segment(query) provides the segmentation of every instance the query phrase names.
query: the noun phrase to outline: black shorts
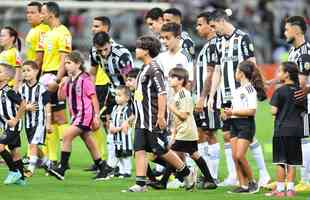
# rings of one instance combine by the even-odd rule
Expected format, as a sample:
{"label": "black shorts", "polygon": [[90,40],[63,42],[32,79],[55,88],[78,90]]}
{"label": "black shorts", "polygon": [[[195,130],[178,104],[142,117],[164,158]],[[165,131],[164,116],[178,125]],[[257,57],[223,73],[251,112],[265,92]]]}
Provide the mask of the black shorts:
{"label": "black shorts", "polygon": [[104,85],[96,85],[96,92],[99,103],[100,109],[101,111],[105,106],[105,110],[102,112],[101,113],[100,117],[102,121],[106,121],[106,116],[104,115],[110,114],[112,114],[111,113],[113,109],[114,105],[116,105],[115,99],[115,95],[111,93],[110,89],[110,85],[108,84]]}
{"label": "black shorts", "polygon": [[197,141],[188,141],[176,140],[171,147],[171,149],[175,151],[187,153],[191,155],[195,152],[199,151],[198,150],[198,145]]}
{"label": "black shorts", "polygon": [[213,131],[218,129],[221,128],[220,112],[221,111],[217,109],[213,112],[209,112],[207,107],[203,109],[203,112],[194,112],[194,116],[197,127],[203,130],[208,131],[208,130]]}
{"label": "black shorts", "polygon": [[75,126],[82,130],[84,132],[82,133],[87,133],[91,131],[91,127],[86,126],[82,125],[73,125]]}
{"label": "black shorts", "polygon": [[0,144],[2,144],[7,145],[10,150],[12,150],[16,148],[21,147],[21,145],[20,132],[16,131],[4,130],[4,132],[0,134]]}
{"label": "black shorts", "polygon": [[296,165],[302,165],[302,157],[301,138],[299,137],[273,137],[273,163],[275,164]]}
{"label": "black shorts", "polygon": [[255,121],[253,117],[249,117],[251,118],[232,118],[231,121],[232,126],[231,133],[231,138],[236,137],[240,138],[241,139],[245,139],[251,142],[252,142],[255,135]]}
{"label": "black shorts", "polygon": [[156,131],[150,132],[149,130],[145,129],[136,128],[135,130],[134,145],[134,151],[146,150],[144,151],[149,152],[150,152],[160,156],[168,152],[168,144],[167,133],[162,131]]}

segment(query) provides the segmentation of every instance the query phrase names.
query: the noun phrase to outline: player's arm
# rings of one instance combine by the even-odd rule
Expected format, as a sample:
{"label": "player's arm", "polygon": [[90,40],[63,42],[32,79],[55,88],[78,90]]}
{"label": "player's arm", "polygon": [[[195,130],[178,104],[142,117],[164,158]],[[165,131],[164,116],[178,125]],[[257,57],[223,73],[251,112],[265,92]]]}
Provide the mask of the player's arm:
{"label": "player's arm", "polygon": [[244,35],[241,41],[241,49],[244,60],[250,61],[256,64],[255,52],[254,51],[254,46],[253,42],[248,35]]}
{"label": "player's arm", "polygon": [[97,56],[99,56],[94,52],[96,51],[92,48],[91,50],[90,48],[89,57],[89,58],[91,66],[89,70],[89,73],[91,77],[91,79],[93,82],[94,84],[96,80],[96,78],[97,70],[99,65]]}
{"label": "player's arm", "polygon": [[21,66],[16,66],[15,71],[15,75],[14,80],[15,78],[14,89],[16,91],[18,91],[20,86],[22,82],[21,70]]}
{"label": "player's arm", "polygon": [[178,110],[174,104],[170,105],[168,105],[169,111],[171,112],[182,121],[185,121],[188,117],[190,113],[189,112],[185,112],[181,110]]}
{"label": "player's arm", "polygon": [[60,83],[59,82],[61,81],[65,74],[65,57],[69,54],[66,52],[61,51],[60,53],[59,51],[60,55],[60,64],[59,68],[57,72],[57,75],[56,82]]}
{"label": "player's arm", "polygon": [[216,92],[219,86],[221,79],[221,67],[220,65],[216,65],[214,69],[214,71],[212,77],[212,81],[209,94],[208,104],[208,108],[211,112],[213,110],[213,106],[214,98]]}
{"label": "player's arm", "polygon": [[15,127],[18,122],[23,116],[25,112],[26,108],[26,102],[21,98],[20,94],[17,93],[13,90],[9,90],[7,94],[8,97],[14,104],[18,105],[18,108],[15,116],[9,120],[7,120],[8,125],[11,127]]}
{"label": "player's arm", "polygon": [[156,125],[161,129],[164,129],[166,125],[165,118],[166,109],[167,103],[167,99],[165,86],[164,79],[164,75],[159,69],[155,69],[152,77],[155,84],[158,95],[158,112],[157,121]]}
{"label": "player's arm", "polygon": [[42,68],[43,61],[44,51],[39,50],[37,51],[36,52],[36,57],[35,61],[41,70]]}

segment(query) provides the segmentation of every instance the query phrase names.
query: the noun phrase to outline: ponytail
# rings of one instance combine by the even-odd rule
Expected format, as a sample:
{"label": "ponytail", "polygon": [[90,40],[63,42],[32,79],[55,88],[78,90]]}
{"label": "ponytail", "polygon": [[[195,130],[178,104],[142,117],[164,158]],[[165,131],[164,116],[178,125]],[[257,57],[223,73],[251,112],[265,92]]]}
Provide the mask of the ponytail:
{"label": "ponytail", "polygon": [[259,70],[253,62],[249,61],[243,61],[238,65],[238,69],[242,72],[243,72],[245,76],[251,83],[255,89],[257,93],[257,97],[259,101],[263,101],[268,98],[265,90],[264,83],[262,76]]}
{"label": "ponytail", "polygon": [[293,62],[285,62],[281,63],[281,64],[283,71],[288,73],[289,75],[289,79],[294,82],[294,83],[298,88],[299,86],[299,72],[297,64]]}

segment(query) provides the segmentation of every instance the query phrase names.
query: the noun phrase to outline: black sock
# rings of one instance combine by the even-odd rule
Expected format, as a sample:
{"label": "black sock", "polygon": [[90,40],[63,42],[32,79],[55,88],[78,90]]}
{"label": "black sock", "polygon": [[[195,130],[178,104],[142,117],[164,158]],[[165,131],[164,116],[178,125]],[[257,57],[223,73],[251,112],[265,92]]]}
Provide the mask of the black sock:
{"label": "black sock", "polygon": [[106,161],[101,159],[100,157],[99,159],[95,160],[94,161],[95,164],[100,171],[103,171],[107,165]]}
{"label": "black sock", "polygon": [[144,176],[136,176],[136,184],[142,187],[146,185],[146,177]]}
{"label": "black sock", "polygon": [[155,177],[151,168],[149,164],[148,163],[147,173],[146,174],[149,179],[149,180],[154,181],[156,181],[156,177]]}
{"label": "black sock", "polygon": [[4,151],[0,152],[1,157],[3,158],[7,165],[10,171],[12,171],[17,172],[17,168],[15,167],[14,162],[12,158],[10,153],[5,149]]}
{"label": "black sock", "polygon": [[164,185],[166,188],[169,178],[174,170],[172,166],[168,165],[167,165],[166,169],[165,169],[162,177],[160,181],[162,185]]}
{"label": "black sock", "polygon": [[190,173],[190,171],[188,167],[187,167],[184,163],[183,166],[176,170],[176,177],[181,181],[179,182],[183,182],[184,181],[184,177],[188,176]]}
{"label": "black sock", "polygon": [[61,158],[60,165],[61,163],[61,168],[66,169],[68,169],[68,163],[70,158],[71,152],[61,151]]}
{"label": "black sock", "polygon": [[16,161],[14,161],[15,167],[15,168],[19,170],[22,176],[21,179],[24,180],[25,179],[24,174],[24,168],[23,163],[21,159],[20,159]]}
{"label": "black sock", "polygon": [[211,182],[213,183],[214,181],[212,177],[208,167],[205,161],[202,157],[199,157],[199,159],[195,160],[195,162],[201,171],[204,176],[206,181]]}
{"label": "black sock", "polygon": [[160,157],[156,157],[152,162],[159,164],[164,167],[166,167],[167,163],[167,162]]}

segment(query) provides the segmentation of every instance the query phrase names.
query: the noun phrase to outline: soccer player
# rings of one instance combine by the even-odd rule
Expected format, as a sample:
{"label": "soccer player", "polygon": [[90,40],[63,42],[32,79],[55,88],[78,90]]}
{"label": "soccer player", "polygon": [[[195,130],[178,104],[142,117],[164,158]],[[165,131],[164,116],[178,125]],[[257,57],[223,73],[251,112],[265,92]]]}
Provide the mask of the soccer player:
{"label": "soccer player", "polygon": [[191,176],[193,172],[183,163],[175,153],[167,148],[167,141],[166,134],[162,134],[166,127],[166,118],[165,114],[167,110],[166,105],[166,92],[163,72],[154,58],[157,56],[160,51],[161,45],[159,40],[153,37],[143,36],[137,40],[136,54],[136,58],[143,62],[143,66],[137,78],[137,86],[135,92],[135,103],[134,101],[136,117],[135,129],[134,146],[136,165],[136,184],[128,189],[129,192],[144,192],[147,190],[146,181],[146,171],[147,167],[146,152],[151,152],[157,156],[163,158],[175,168],[178,176],[183,181],[185,177],[186,189],[191,189],[194,185],[194,181]]}
{"label": "soccer player", "polygon": [[[96,86],[96,92],[99,102],[100,110],[110,107],[110,101],[107,100],[110,81],[105,69],[102,64],[102,61],[95,46],[92,46],[89,54],[91,67],[90,70],[90,74]],[[109,18],[105,16],[98,16],[93,19],[92,24],[92,31],[93,35],[99,32],[104,32],[108,33],[111,27],[111,22]],[[97,145],[99,151],[102,159],[104,159],[104,151],[103,149],[105,140],[103,130],[100,128],[93,133],[92,136]],[[84,170],[88,171],[96,171],[96,165],[93,165]],[[104,124],[106,123],[104,118],[100,118],[103,120]]]}
{"label": "soccer player", "polygon": [[[280,81],[284,84],[274,92],[270,103],[271,105],[271,112],[275,117],[273,141],[273,163],[276,164],[276,181],[277,179],[276,188],[271,192],[266,194],[266,196],[279,197],[294,197],[295,195],[294,181],[295,177],[295,166],[301,165],[303,161],[302,158],[302,150],[301,141],[304,136],[304,119],[302,115],[306,108],[306,97],[302,105],[294,99],[294,93],[300,89],[298,77],[300,72],[295,62],[285,62],[280,65],[279,75]],[[287,188],[285,191],[285,184]],[[285,183],[287,180],[287,186]]]}
{"label": "soccer player", "polygon": [[197,96],[194,116],[195,118],[199,134],[198,150],[200,154],[204,157],[208,164],[211,174],[214,179],[218,179],[218,172],[220,152],[220,146],[215,135],[216,131],[221,127],[220,115],[220,111],[221,101],[220,91],[217,92],[213,106],[213,112],[209,111],[207,107],[207,103],[211,85],[213,72],[214,72],[215,66],[220,64],[219,57],[219,53],[217,49],[217,45],[218,39],[215,32],[213,28],[210,27],[208,23],[210,19],[211,13],[209,12],[203,12],[197,16],[196,27],[198,33],[202,38],[206,40],[205,44],[198,55],[195,67],[196,81],[196,86]]}
{"label": "soccer player", "polygon": [[[285,26],[285,32],[284,34],[288,43],[292,45],[289,54],[288,60],[297,64],[299,71],[299,76],[300,86],[307,95],[307,103],[308,107],[307,111],[308,113],[305,117],[304,121],[305,131],[304,135],[309,137],[309,124],[310,102],[310,97],[309,93],[310,89],[308,83],[309,83],[310,69],[310,43],[305,40],[305,34],[307,30],[307,26],[303,17],[299,16],[292,16],[287,19]],[[310,150],[310,139],[305,137],[302,141],[303,164],[300,169],[301,171],[301,180],[299,184],[295,186],[296,191],[310,191],[310,156],[309,158]]]}
{"label": "soccer player", "polygon": [[[13,90],[8,86],[8,82],[13,79],[15,71],[13,67],[7,64],[2,63],[0,66],[0,96],[2,100],[0,107],[0,120],[1,126],[4,130],[0,138],[0,154],[3,159],[7,165],[9,169],[9,173],[4,182],[4,184],[11,184],[15,183],[21,185],[25,185],[26,183],[23,173],[23,164],[20,156],[19,149],[21,146],[20,133],[22,126],[21,119],[25,110],[25,105],[22,101],[21,97]],[[10,152],[6,149],[6,145],[10,151]]]}
{"label": "soccer player", "polygon": [[128,126],[130,118],[134,118],[131,105],[129,103],[131,96],[131,92],[129,88],[125,86],[118,86],[116,89],[115,100],[117,104],[113,108],[111,115],[111,120],[109,129],[110,133],[112,133],[114,141],[115,149],[115,155],[116,159],[115,160],[114,167],[119,166],[119,171],[117,176],[121,178],[126,178],[131,177],[131,171],[132,167],[131,163],[131,159],[133,147],[132,142],[132,129]]}
{"label": "soccer player", "polygon": [[164,22],[163,19],[163,10],[160,8],[155,7],[148,11],[144,17],[145,22],[148,27],[154,34],[158,39],[160,36],[160,34],[161,28]]}
{"label": "soccer player", "polygon": [[[182,15],[181,11],[176,8],[168,8],[170,9],[166,9],[163,13],[163,17],[164,23],[176,23],[180,25],[182,29]],[[192,39],[191,38],[187,32],[183,30],[182,31],[180,36],[181,38],[181,44],[182,48],[186,49],[188,52],[192,57],[193,60],[195,57],[195,46]]]}
{"label": "soccer player", "polygon": [[[251,61],[255,63],[254,50],[254,46],[248,34],[234,27],[229,20],[229,15],[232,13],[228,13],[227,10],[217,9],[219,10],[214,11],[209,22],[210,26],[215,29],[216,33],[221,36],[221,40],[219,44],[220,60],[220,64],[215,67],[212,80],[212,84],[208,101],[208,109],[213,111],[214,99],[217,90],[220,86],[222,98],[222,107],[227,108],[231,107],[232,94],[241,84],[235,79],[235,75],[238,64],[245,60]],[[229,185],[234,185],[237,183],[236,178],[236,172],[232,155],[232,151],[230,142],[231,120],[228,119],[223,121],[223,128],[225,145],[224,145],[228,170],[229,175],[228,176],[220,186]],[[250,145],[250,148],[259,170],[259,186],[264,186],[271,180],[265,164],[263,152],[261,146],[255,138]]]}
{"label": "soccer player", "polygon": [[71,125],[67,128],[63,138],[63,143],[61,153],[61,159],[59,167],[53,167],[48,171],[59,180],[64,180],[65,173],[69,167],[69,161],[71,153],[71,148],[73,140],[79,135],[87,147],[99,171],[94,180],[102,180],[102,178],[106,176],[104,169],[106,165],[99,154],[95,143],[90,135],[92,129],[98,129],[100,125],[99,122],[99,106],[94,85],[88,73],[84,72],[84,59],[80,53],[76,51],[73,51],[65,57],[65,69],[69,77],[64,80],[63,81],[58,91],[58,98],[61,99],[67,98],[70,112],[72,119]]}
{"label": "soccer player", "polygon": [[65,106],[66,106],[64,101],[58,101],[57,94],[57,87],[65,73],[64,64],[64,59],[67,54],[71,52],[71,43],[72,39],[71,35],[69,31],[65,26],[61,24],[59,17],[60,17],[60,9],[58,4],[54,2],[47,2],[43,4],[41,11],[41,15],[43,22],[49,26],[51,30],[47,32],[40,42],[39,47],[37,51],[43,52],[43,61],[41,69],[43,74],[55,75],[55,80],[51,80],[48,85],[48,89],[51,93],[50,94],[52,109],[52,128],[53,132],[47,135],[46,143],[48,151],[48,158],[55,163],[57,161],[57,157],[60,137],[67,125],[67,120],[65,114]]}
{"label": "soccer player", "polygon": [[[27,174],[25,171],[26,176],[29,177],[33,175],[38,160],[39,152],[39,145],[43,145],[46,134],[45,135],[46,130],[51,133],[51,113],[50,100],[48,92],[46,88],[43,84],[38,81],[38,77],[40,70],[36,62],[30,60],[24,62],[22,66],[22,73],[24,80],[24,82],[20,88],[19,93],[24,101],[26,102],[26,112],[24,120],[25,128],[28,141],[30,149],[29,150],[29,164],[27,170],[28,170]],[[45,157],[43,157],[42,162],[43,165],[48,165],[48,159]]]}
{"label": "soccer player", "polygon": [[15,69],[15,76],[13,80],[8,84],[11,86],[13,86],[15,91],[18,91],[19,85],[21,81],[21,68],[22,60],[19,53],[21,49],[21,41],[16,30],[13,28],[8,26],[3,28],[2,27],[0,34],[0,44],[4,49],[0,54],[0,63],[5,63],[11,66]]}

